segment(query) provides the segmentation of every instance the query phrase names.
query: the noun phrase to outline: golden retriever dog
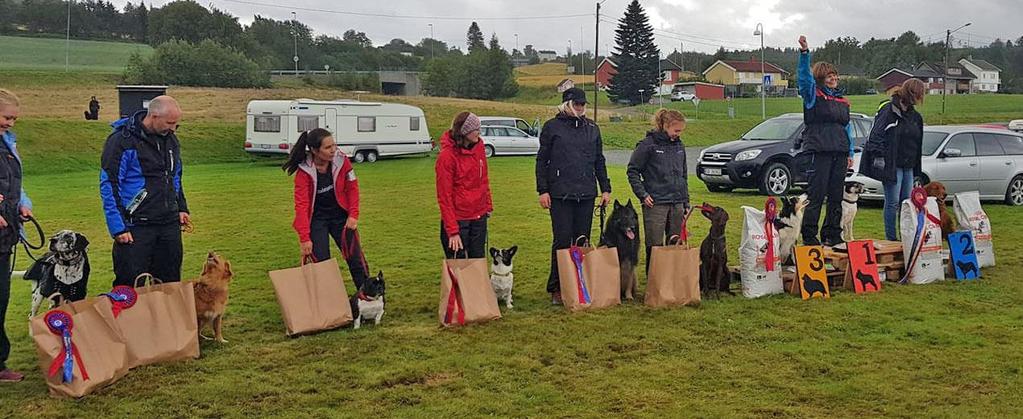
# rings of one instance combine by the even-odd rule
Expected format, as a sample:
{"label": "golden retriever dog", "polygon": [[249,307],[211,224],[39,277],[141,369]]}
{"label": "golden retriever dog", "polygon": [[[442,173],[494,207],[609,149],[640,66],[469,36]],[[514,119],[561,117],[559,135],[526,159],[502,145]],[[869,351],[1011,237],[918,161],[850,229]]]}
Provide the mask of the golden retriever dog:
{"label": "golden retriever dog", "polygon": [[923,187],[928,196],[935,197],[937,202],[941,224],[942,237],[948,241],[948,236],[956,231],[955,227],[955,223],[951,213],[947,208],[946,203],[947,194],[945,186],[942,183],[934,181],[927,184]]}
{"label": "golden retriever dog", "polygon": [[210,324],[214,333],[214,338],[217,342],[226,343],[222,332],[223,319],[229,295],[228,287],[233,275],[231,268],[231,263],[217,253],[210,251],[207,258],[200,278],[195,281],[194,290],[199,336],[204,339],[211,339],[202,335],[205,325]]}

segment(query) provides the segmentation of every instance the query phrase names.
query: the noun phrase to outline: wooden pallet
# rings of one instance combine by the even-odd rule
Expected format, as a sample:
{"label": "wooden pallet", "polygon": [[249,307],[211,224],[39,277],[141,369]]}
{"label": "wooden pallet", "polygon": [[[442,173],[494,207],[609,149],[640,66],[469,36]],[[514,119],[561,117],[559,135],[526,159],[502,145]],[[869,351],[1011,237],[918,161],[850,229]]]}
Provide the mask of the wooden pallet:
{"label": "wooden pallet", "polygon": [[[900,280],[905,272],[905,266],[902,243],[897,241],[875,240],[875,253],[878,263],[879,272],[886,282],[896,282]],[[843,279],[842,286],[847,289],[851,290],[853,286],[852,282],[844,280],[847,274],[849,264],[848,257],[848,252],[831,248],[825,249],[825,260],[833,265],[838,270],[842,272]]]}

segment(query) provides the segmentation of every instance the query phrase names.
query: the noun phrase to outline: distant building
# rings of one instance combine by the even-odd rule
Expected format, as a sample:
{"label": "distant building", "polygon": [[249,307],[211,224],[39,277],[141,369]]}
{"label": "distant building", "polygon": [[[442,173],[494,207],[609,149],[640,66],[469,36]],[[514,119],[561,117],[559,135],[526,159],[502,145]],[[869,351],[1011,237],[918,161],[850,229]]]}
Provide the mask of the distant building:
{"label": "distant building", "polygon": [[958,60],[957,62],[977,77],[971,81],[971,92],[988,92],[993,93],[999,91],[1001,69],[984,60],[974,58],[972,56]]}
{"label": "distant building", "polygon": [[571,79],[566,78],[557,84],[557,89],[559,93],[562,93],[571,88],[575,87],[575,82]]}
{"label": "distant building", "polygon": [[530,59],[527,57],[512,57],[511,61],[514,67],[519,67],[529,65]]}
{"label": "distant building", "polygon": [[596,81],[597,87],[603,90],[606,90],[613,75],[617,73],[617,64],[608,58],[604,58],[598,65],[596,71]]}
{"label": "distant building", "polygon": [[[895,87],[899,86],[906,80],[910,78],[917,78],[925,84],[927,94],[942,94],[943,89],[947,94],[967,94],[977,91],[973,88],[977,83],[977,77],[963,65],[951,62],[943,73],[942,69],[943,65],[939,63],[931,63],[923,62],[911,69],[892,68],[876,78],[890,95]],[[948,79],[947,85],[944,81]],[[988,84],[983,82],[979,84]]]}
{"label": "distant building", "polygon": [[751,93],[759,94],[765,75],[771,78],[767,86],[769,94],[781,92],[788,86],[788,77],[790,73],[773,64],[764,61],[763,66],[760,61],[751,58],[747,61],[718,60],[708,67],[702,74],[709,83],[723,84],[730,95],[735,96]]}
{"label": "distant building", "polygon": [[557,59],[557,52],[550,50],[541,50],[537,52],[539,58],[541,62],[545,62],[554,61]]}

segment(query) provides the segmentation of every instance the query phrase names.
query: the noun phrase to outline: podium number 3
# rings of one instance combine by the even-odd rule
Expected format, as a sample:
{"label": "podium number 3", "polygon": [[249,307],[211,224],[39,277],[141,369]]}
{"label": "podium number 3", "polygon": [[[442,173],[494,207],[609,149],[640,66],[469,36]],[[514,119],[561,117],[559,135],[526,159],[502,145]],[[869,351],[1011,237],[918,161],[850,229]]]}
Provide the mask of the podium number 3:
{"label": "podium number 3", "polygon": [[824,263],[821,252],[819,249],[814,248],[809,251],[809,253],[812,259],[809,268],[814,271],[820,271],[824,269]]}

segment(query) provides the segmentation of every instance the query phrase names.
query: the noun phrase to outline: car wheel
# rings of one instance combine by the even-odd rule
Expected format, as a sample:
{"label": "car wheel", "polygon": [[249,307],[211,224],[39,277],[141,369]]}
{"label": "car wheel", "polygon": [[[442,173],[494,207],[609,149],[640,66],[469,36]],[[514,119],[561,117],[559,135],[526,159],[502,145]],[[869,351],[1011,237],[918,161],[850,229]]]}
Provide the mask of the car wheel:
{"label": "car wheel", "polygon": [[378,159],[378,153],[372,150],[370,151],[365,152],[365,160],[370,163],[376,162]]}
{"label": "car wheel", "polygon": [[495,155],[495,151],[494,147],[490,145],[486,145],[485,148],[485,156],[488,158],[492,157]]}
{"label": "car wheel", "polygon": [[361,163],[365,162],[366,158],[364,152],[360,151],[357,151],[353,156],[352,161],[356,163]]}
{"label": "car wheel", "polygon": [[791,173],[788,167],[782,163],[776,162],[768,165],[766,169],[762,172],[759,189],[762,194],[774,196],[781,195],[788,193],[792,183]]}
{"label": "car wheel", "polygon": [[710,184],[706,184],[708,191],[713,192],[723,193],[731,192],[734,188],[727,186],[718,185]]}
{"label": "car wheel", "polygon": [[1023,205],[1023,175],[1018,175],[1011,180],[1007,189],[1006,196],[1006,202],[1008,205],[1019,206]]}

